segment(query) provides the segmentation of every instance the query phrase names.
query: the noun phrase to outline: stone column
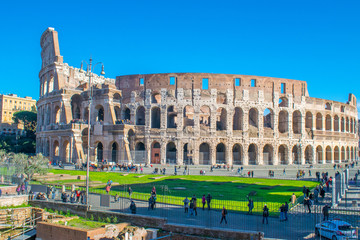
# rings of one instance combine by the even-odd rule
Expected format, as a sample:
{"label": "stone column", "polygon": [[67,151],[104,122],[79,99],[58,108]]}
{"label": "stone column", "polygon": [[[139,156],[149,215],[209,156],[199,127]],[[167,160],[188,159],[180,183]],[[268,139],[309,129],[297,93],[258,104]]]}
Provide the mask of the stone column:
{"label": "stone column", "polygon": [[303,165],[305,164],[305,151],[306,145],[304,148],[304,144],[301,144],[300,151],[300,164]]}
{"label": "stone column", "polygon": [[213,143],[211,143],[210,150],[210,159],[211,165],[217,164],[216,163],[216,145]]}
{"label": "stone column", "polygon": [[248,164],[248,150],[249,144],[244,144],[243,155],[243,165],[247,166]]}
{"label": "stone column", "polygon": [[160,141],[161,146],[160,151],[160,158],[161,164],[166,164],[166,144],[168,144],[164,141]]}
{"label": "stone column", "polygon": [[228,141],[227,143],[225,156],[226,160],[226,163],[231,166],[232,165],[233,165],[232,147],[230,143]]}
{"label": "stone column", "polygon": [[278,154],[278,150],[277,152],[278,147],[279,146],[275,145],[273,151],[273,158],[272,162],[273,160],[273,165],[279,165]]}
{"label": "stone column", "polygon": [[313,146],[312,150],[313,158],[311,163],[314,164],[318,163],[316,161],[316,146],[317,145]]}

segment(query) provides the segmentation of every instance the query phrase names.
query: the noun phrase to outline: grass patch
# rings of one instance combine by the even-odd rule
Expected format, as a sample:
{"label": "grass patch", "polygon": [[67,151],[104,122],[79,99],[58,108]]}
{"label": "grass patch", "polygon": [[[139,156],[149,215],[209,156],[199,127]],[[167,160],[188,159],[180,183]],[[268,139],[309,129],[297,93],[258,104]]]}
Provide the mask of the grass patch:
{"label": "grass patch", "polygon": [[[86,229],[94,229],[102,227],[108,223],[102,222],[94,221],[82,219],[78,218],[80,219],[73,219],[69,221],[67,221],[67,226],[79,228]],[[61,221],[59,221],[58,224],[63,225],[65,225],[65,222]]]}
{"label": "grass patch", "polygon": [[[265,179],[253,178],[245,178],[229,176],[180,176],[165,176],[159,179],[150,179],[161,175],[147,175],[140,178],[136,177],[143,174],[130,174],[125,176],[120,173],[112,172],[90,172],[90,181],[100,181],[105,184],[109,179],[120,184],[119,186],[113,186],[110,194],[113,195],[117,194],[123,197],[128,197],[127,190],[130,185],[133,190],[132,198],[147,201],[150,195],[152,187],[155,186],[157,191],[157,201],[178,205],[183,205],[183,199],[186,197],[190,198],[195,194],[199,200],[203,194],[211,194],[213,198],[212,204],[214,208],[221,209],[224,205],[228,210],[247,211],[247,196],[251,193],[256,193],[256,195],[251,197],[254,201],[254,212],[261,212],[262,206],[266,203],[272,212],[278,212],[279,206],[289,199],[293,192],[298,197],[302,196],[302,189],[304,185],[310,188],[317,186],[318,182],[291,180]],[[56,170],[54,169],[49,171],[58,174],[85,175],[86,171]],[[92,187],[89,191],[101,194],[105,194],[104,187]],[[182,186],[185,190],[173,190]],[[66,183],[66,181],[57,181],[58,184]],[[201,199],[197,205],[201,206]]]}

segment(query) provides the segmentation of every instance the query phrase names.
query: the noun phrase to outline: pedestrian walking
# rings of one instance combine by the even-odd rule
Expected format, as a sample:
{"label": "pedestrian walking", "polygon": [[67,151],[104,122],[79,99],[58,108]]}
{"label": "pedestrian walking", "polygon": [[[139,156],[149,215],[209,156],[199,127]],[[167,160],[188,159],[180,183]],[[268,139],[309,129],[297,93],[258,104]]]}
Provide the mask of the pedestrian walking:
{"label": "pedestrian walking", "polygon": [[285,208],[284,204],[282,204],[279,210],[280,212],[280,222],[281,222],[285,220],[285,216],[284,212]]}
{"label": "pedestrian walking", "polygon": [[190,201],[187,197],[183,200],[184,204],[184,213],[188,213],[189,203]]}
{"label": "pedestrian walking", "polygon": [[208,210],[210,210],[210,205],[212,198],[212,197],[209,192],[206,198]]}
{"label": "pedestrian walking", "polygon": [[286,222],[288,219],[287,215],[289,208],[289,206],[287,202],[285,202],[284,209],[284,217]]}
{"label": "pedestrian walking", "polygon": [[248,214],[252,214],[252,209],[253,211],[254,205],[253,200],[249,199],[248,206],[248,210],[249,208]]}
{"label": "pedestrian walking", "polygon": [[329,209],[330,209],[329,205],[326,204],[323,208],[322,210],[323,214],[323,221],[328,220],[329,220]]}
{"label": "pedestrian walking", "polygon": [[290,199],[290,201],[293,207],[295,205],[296,199],[296,195],[293,193]]}
{"label": "pedestrian walking", "polygon": [[226,215],[227,215],[227,211],[223,205],[222,214],[222,215],[221,219],[220,224],[223,222],[224,219],[225,223],[226,224],[227,224]]}
{"label": "pedestrian walking", "polygon": [[136,205],[134,201],[131,201],[130,208],[132,214],[136,214]]}
{"label": "pedestrian walking", "polygon": [[205,193],[202,197],[202,205],[203,205],[202,209],[204,210],[204,209],[206,202]]}
{"label": "pedestrian walking", "polygon": [[116,203],[118,201],[119,195],[117,193],[114,197],[114,202]]}
{"label": "pedestrian walking", "polygon": [[189,210],[190,210],[188,216],[188,217],[194,215],[194,201],[192,200],[190,201]]}
{"label": "pedestrian walking", "polygon": [[105,189],[107,194],[109,194],[111,187],[111,185],[107,185]]}
{"label": "pedestrian walking", "polygon": [[129,187],[128,190],[128,192],[130,200],[131,200],[131,196],[133,191],[131,187]]}
{"label": "pedestrian walking", "polygon": [[268,224],[269,208],[268,210],[267,204],[265,204],[263,210],[263,219],[262,223],[264,224],[264,223],[266,219],[266,224]]}

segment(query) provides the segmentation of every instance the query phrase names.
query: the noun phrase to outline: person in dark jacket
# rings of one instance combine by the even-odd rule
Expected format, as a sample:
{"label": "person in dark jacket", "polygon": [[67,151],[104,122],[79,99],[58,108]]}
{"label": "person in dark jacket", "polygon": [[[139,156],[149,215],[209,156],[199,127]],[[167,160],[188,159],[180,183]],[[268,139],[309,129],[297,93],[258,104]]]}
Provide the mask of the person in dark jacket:
{"label": "person in dark jacket", "polygon": [[212,198],[212,196],[210,194],[209,192],[206,198],[208,211],[209,209],[210,211],[210,205]]}
{"label": "person in dark jacket", "polygon": [[330,208],[327,204],[323,207],[322,212],[323,210],[323,217],[324,215],[323,220],[323,221],[328,220],[329,220],[329,210]]}
{"label": "person in dark jacket", "polygon": [[227,215],[227,211],[223,205],[222,213],[222,217],[220,223],[221,224],[224,219],[225,223],[226,224],[227,224],[226,215]]}
{"label": "person in dark jacket", "polygon": [[262,223],[264,224],[265,219],[266,220],[266,224],[268,224],[269,209],[268,208],[266,204],[265,203],[263,210],[263,219]]}
{"label": "person in dark jacket", "polygon": [[289,209],[289,206],[287,202],[285,202],[284,209],[284,213],[285,221],[287,221],[288,220],[287,213]]}
{"label": "person in dark jacket", "polygon": [[136,214],[136,205],[133,200],[132,202],[131,200],[130,209],[132,214]]}

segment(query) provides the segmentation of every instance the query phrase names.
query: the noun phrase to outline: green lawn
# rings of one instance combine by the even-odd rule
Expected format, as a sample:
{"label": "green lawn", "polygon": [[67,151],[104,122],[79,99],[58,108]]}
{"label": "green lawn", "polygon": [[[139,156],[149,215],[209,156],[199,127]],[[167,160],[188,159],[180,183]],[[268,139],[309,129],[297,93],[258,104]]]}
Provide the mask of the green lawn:
{"label": "green lawn", "polygon": [[[102,181],[104,184],[110,179],[121,184],[120,186],[113,186],[111,190],[112,195],[118,194],[128,198],[127,189],[130,185],[133,190],[133,198],[137,199],[146,200],[149,198],[152,187],[155,186],[157,190],[157,201],[162,202],[166,202],[171,204],[182,205],[182,200],[186,197],[191,198],[195,193],[197,198],[201,198],[203,194],[207,195],[209,192],[213,198],[212,204],[214,208],[221,208],[224,204],[229,210],[246,211],[247,207],[247,196],[252,192],[257,194],[251,197],[254,201],[255,207],[254,211],[258,213],[266,202],[273,212],[277,212],[280,205],[286,201],[288,201],[293,192],[299,197],[302,196],[302,187],[305,185],[310,188],[316,187],[317,182],[290,180],[264,179],[260,178],[250,178],[223,176],[167,176],[160,179],[149,179],[163,175],[147,175],[140,178],[136,177],[142,174],[130,174],[124,177],[121,173],[107,172],[90,172],[90,181]],[[50,170],[55,174],[85,175],[86,171],[54,170]],[[103,186],[96,188],[91,188],[91,192],[105,193]],[[68,179],[64,181],[56,181],[52,183],[60,184],[70,182]],[[183,190],[177,190],[178,187],[187,188]],[[201,201],[197,201],[199,206]]]}
{"label": "green lawn", "polygon": [[[67,226],[79,228],[86,229],[94,229],[102,227],[108,223],[93,221],[82,219],[73,219],[69,221],[67,221]],[[59,221],[58,224],[63,225],[65,225],[65,222],[61,221]]]}

